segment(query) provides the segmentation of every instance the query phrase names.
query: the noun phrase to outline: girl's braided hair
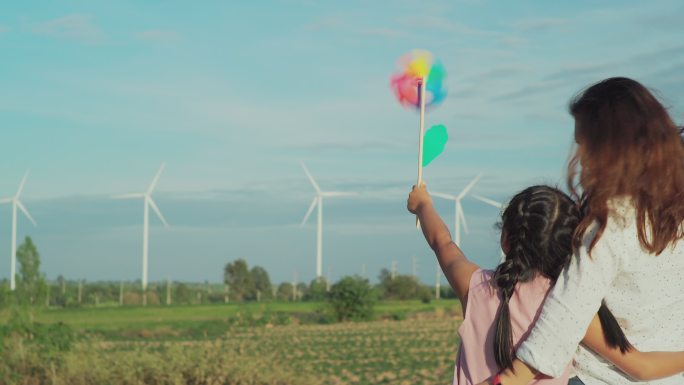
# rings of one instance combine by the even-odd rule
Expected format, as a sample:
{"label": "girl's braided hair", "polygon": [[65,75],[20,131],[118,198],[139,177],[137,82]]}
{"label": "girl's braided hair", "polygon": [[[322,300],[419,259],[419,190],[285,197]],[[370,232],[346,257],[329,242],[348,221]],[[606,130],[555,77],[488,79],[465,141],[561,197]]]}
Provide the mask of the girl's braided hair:
{"label": "girl's braided hair", "polygon": [[[577,205],[569,196],[555,188],[540,185],[527,188],[514,196],[502,214],[502,234],[508,247],[505,261],[498,266],[493,277],[493,283],[499,290],[501,301],[495,327],[494,349],[496,362],[501,369],[512,367],[512,362],[515,357],[514,353],[509,306],[509,301],[518,283],[530,281],[538,274],[548,277],[552,282],[556,281],[562,269],[568,264],[573,253],[572,239],[575,228],[580,220],[580,213]],[[629,344],[610,311],[603,304],[599,313],[608,345],[620,347],[624,351],[630,348]]]}

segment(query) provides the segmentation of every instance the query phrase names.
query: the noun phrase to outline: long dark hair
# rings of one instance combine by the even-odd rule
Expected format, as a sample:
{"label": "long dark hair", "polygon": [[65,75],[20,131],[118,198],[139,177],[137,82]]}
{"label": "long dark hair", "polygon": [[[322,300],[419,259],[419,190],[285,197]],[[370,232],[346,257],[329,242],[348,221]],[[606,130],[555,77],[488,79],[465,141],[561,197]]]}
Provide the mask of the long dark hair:
{"label": "long dark hair", "polygon": [[[539,273],[555,282],[563,268],[568,264],[573,253],[572,244],[573,233],[580,220],[580,214],[577,204],[566,194],[555,188],[540,185],[527,188],[514,196],[502,214],[501,230],[508,248],[505,260],[497,268],[492,279],[500,294],[501,301],[495,326],[494,351],[496,363],[501,369],[512,368],[512,363],[515,358],[509,306],[509,301],[518,283],[527,282],[533,279]],[[631,347],[615,319],[608,309],[603,303],[599,314],[607,342],[610,346],[624,348],[623,352]]]}
{"label": "long dark hair", "polygon": [[578,249],[591,223],[598,223],[597,232],[589,247],[590,253],[605,229],[609,213],[608,201],[612,198],[622,195],[631,198],[636,210],[637,235],[642,247],[653,254],[659,254],[669,245],[684,237],[684,231],[681,225],[684,220],[684,144],[680,130],[669,116],[667,110],[646,87],[632,79],[617,77],[603,80],[587,88],[570,102],[569,111],[575,119],[575,138],[578,144],[576,152],[569,163],[567,181],[570,191],[583,207],[584,215],[574,234],[573,246]]}

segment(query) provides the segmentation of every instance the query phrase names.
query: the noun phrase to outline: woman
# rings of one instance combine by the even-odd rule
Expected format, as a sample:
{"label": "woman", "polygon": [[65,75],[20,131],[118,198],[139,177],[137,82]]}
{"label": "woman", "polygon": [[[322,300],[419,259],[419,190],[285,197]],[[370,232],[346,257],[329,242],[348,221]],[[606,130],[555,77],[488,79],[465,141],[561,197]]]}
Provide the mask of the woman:
{"label": "woman", "polygon": [[[577,149],[569,164],[568,183],[570,190],[581,205],[584,216],[574,234],[575,257],[561,275],[544,304],[543,310],[530,335],[518,348],[512,370],[508,369],[486,382],[490,384],[524,384],[538,372],[556,378],[573,358],[578,381],[587,385],[608,384],[632,384],[636,383],[586,348],[578,345],[603,300],[614,314],[628,339],[637,349],[645,351],[684,351],[684,244],[683,239],[684,205],[684,145],[678,129],[661,103],[641,83],[625,78],[610,78],[591,86],[571,102],[570,111],[575,119],[575,137]],[[684,377],[679,375],[647,383],[661,385],[684,384]]]}

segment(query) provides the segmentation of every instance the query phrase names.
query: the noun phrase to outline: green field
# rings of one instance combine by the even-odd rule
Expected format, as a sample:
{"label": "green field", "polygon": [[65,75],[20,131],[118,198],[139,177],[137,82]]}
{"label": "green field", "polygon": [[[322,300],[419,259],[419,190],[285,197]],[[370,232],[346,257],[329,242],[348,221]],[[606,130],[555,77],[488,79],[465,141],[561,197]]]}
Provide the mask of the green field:
{"label": "green field", "polygon": [[[62,322],[71,326],[79,336],[73,349],[62,353],[46,371],[39,351],[19,357],[15,354],[5,358],[5,365],[24,365],[23,372],[44,373],[37,383],[70,384],[283,384],[443,384],[451,381],[458,340],[457,328],[462,318],[457,300],[441,300],[426,304],[415,301],[380,302],[376,307],[376,320],[370,322],[319,324],[307,321],[324,305],[317,303],[260,303],[158,307],[109,307],[41,310],[34,315],[36,321],[42,323]],[[2,313],[2,320],[7,321],[8,314]]]}

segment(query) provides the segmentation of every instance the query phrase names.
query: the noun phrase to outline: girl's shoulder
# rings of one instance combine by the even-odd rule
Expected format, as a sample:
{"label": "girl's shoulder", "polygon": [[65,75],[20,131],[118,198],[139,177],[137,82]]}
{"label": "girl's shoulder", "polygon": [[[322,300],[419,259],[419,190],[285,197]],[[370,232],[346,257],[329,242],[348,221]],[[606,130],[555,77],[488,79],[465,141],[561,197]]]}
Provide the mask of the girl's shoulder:
{"label": "girl's shoulder", "polygon": [[494,271],[480,268],[473,273],[470,280],[469,293],[484,293],[487,295],[496,295],[496,289],[492,282],[492,278],[494,275]]}

